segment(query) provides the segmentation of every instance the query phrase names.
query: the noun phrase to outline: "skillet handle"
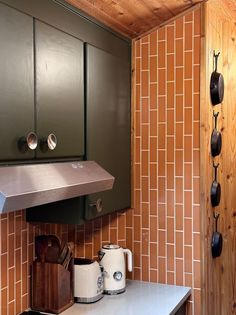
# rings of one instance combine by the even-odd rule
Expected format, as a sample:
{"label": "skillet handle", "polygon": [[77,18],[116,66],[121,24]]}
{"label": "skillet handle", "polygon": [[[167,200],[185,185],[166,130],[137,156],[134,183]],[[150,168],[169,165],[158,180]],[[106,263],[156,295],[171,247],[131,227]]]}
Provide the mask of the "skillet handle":
{"label": "skillet handle", "polygon": [[220,112],[217,112],[213,111],[213,115],[215,122],[215,129],[217,129],[217,120],[219,113]]}
{"label": "skillet handle", "polygon": [[214,218],[216,221],[215,226],[216,224],[215,232],[217,232],[217,225],[220,214],[218,213],[214,213]]}
{"label": "skillet handle", "polygon": [[217,55],[214,50],[215,67],[215,72],[217,72],[218,58],[220,54],[220,53],[219,51]]}
{"label": "skillet handle", "polygon": [[215,164],[213,160],[213,165],[215,173],[215,179],[213,180],[217,181],[217,170],[219,166],[219,163]]}

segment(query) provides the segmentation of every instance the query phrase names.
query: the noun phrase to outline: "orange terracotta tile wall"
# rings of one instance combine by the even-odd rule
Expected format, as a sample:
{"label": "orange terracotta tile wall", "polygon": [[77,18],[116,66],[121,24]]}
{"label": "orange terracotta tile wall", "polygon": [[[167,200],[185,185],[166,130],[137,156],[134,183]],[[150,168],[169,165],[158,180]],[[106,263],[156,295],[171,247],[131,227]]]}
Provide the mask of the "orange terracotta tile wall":
{"label": "orange terracotta tile wall", "polygon": [[141,280],[180,285],[185,285],[194,288],[192,301],[188,306],[188,314],[200,315],[200,235],[199,166],[200,148],[199,138],[200,122],[199,96],[200,66],[200,7],[182,17],[138,40],[134,44],[135,95],[134,110],[134,198],[135,208],[133,216],[133,248],[135,260],[134,278]]}
{"label": "orange terracotta tile wall", "polygon": [[27,309],[30,302],[30,266],[34,257],[34,235],[49,233],[55,234],[64,239],[75,243],[75,257],[96,257],[99,249],[103,243],[114,242],[131,249],[134,254],[134,272],[128,276],[140,280],[189,286],[194,288],[192,300],[188,305],[188,314],[200,315],[200,229],[199,180],[199,101],[200,11],[198,9],[135,42],[134,59],[134,87],[135,95],[133,112],[134,116],[134,144],[133,161],[135,178],[133,190],[134,208],[124,212],[119,212],[88,223],[82,226],[54,224],[30,224],[25,222],[25,211],[18,211],[0,216],[0,289],[0,315],[16,315]]}
{"label": "orange terracotta tile wall", "polygon": [[[25,221],[25,210],[5,214],[0,216],[0,252],[1,256],[0,263],[0,286],[1,290],[0,299],[0,315],[17,315],[29,308],[30,302],[30,270],[31,264],[34,258],[34,236],[41,234],[55,234],[64,240],[74,242],[75,246],[74,257],[80,257],[97,258],[97,253],[102,245],[111,242],[116,243],[123,247],[126,247],[126,238],[131,240],[132,230],[131,222],[129,222],[129,214],[132,210],[126,212],[118,212],[108,216],[87,223],[81,226],[63,224],[30,224]],[[132,247],[131,243],[128,247]]]}

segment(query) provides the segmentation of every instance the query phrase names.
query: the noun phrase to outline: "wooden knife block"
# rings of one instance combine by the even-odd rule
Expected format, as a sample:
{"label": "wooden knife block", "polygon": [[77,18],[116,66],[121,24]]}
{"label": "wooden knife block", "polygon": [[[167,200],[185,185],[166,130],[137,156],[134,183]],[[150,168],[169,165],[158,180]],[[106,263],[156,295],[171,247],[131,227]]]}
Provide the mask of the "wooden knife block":
{"label": "wooden knife block", "polygon": [[31,306],[32,310],[34,310],[58,314],[68,308],[74,303],[73,284],[73,268],[71,263],[67,271],[62,265],[53,263],[45,263],[34,261],[32,267],[31,292],[32,292],[31,301]]}

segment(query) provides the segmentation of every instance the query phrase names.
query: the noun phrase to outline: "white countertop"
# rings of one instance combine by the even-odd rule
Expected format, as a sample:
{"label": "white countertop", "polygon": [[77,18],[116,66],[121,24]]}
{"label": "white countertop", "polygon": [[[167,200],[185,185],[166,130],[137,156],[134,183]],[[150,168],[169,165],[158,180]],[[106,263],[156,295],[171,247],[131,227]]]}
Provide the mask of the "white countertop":
{"label": "white countertop", "polygon": [[170,315],[177,313],[176,312],[183,304],[191,294],[191,289],[187,287],[160,284],[137,281],[129,281],[128,279],[127,284],[126,292],[121,294],[112,296],[106,295],[98,302],[90,304],[80,304],[76,303],[71,307],[62,313],[60,315],[102,315],[106,314],[113,315]]}

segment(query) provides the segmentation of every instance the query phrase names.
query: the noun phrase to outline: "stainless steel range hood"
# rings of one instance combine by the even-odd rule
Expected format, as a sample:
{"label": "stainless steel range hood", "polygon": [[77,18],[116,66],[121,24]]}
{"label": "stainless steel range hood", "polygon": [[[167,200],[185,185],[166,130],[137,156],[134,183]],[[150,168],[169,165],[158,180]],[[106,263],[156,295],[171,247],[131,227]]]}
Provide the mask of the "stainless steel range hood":
{"label": "stainless steel range hood", "polygon": [[114,177],[93,161],[74,161],[76,162],[55,163],[24,165],[0,167],[0,213],[8,212],[20,209],[23,209],[57,201],[76,197],[110,189],[113,187]]}

